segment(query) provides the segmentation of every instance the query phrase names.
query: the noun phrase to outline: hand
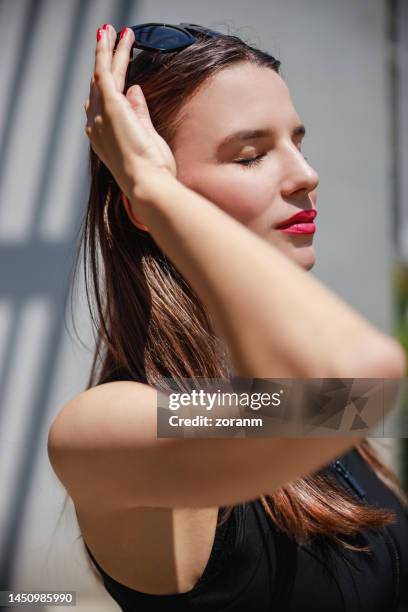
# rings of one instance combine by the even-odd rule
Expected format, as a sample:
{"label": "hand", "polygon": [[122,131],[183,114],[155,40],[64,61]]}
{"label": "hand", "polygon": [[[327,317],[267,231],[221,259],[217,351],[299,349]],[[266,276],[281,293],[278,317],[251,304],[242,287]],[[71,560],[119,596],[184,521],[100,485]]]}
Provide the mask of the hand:
{"label": "hand", "polygon": [[142,91],[139,85],[133,85],[123,94],[124,85],[131,47],[135,39],[133,32],[129,27],[113,52],[117,31],[109,24],[105,29],[100,30],[101,36],[96,45],[94,74],[91,80],[90,94],[84,105],[87,117],[85,131],[90,141],[93,150],[108,168],[125,195],[131,198],[135,182],[142,180],[143,176],[151,176],[151,170],[168,173],[176,177],[176,161],[168,144],[156,131],[151,121],[149,111]]}

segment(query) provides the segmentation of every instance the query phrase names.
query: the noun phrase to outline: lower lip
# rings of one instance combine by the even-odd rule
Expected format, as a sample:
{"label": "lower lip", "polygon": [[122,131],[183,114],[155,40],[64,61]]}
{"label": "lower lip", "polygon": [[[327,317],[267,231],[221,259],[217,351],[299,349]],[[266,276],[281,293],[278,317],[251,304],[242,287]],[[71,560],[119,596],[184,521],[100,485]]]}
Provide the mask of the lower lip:
{"label": "lower lip", "polygon": [[315,233],[316,229],[316,225],[313,223],[298,223],[282,228],[277,228],[282,232],[294,234],[311,234]]}

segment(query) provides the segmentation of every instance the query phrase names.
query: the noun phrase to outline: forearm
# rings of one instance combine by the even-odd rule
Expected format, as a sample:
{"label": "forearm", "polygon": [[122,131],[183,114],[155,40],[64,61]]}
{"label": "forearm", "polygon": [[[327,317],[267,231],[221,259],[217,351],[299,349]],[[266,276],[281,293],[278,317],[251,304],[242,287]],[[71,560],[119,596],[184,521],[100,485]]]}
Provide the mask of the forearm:
{"label": "forearm", "polygon": [[205,305],[217,331],[226,341],[239,375],[253,377],[289,377],[364,376],[365,364],[357,371],[357,363],[379,357],[374,354],[383,349],[391,358],[395,355],[398,361],[398,346],[391,338],[383,334],[330,290],[283,254],[205,198],[169,175],[156,173],[150,182],[137,183],[134,192],[134,202],[138,201],[136,213],[146,225],[157,243],[189,282]]}

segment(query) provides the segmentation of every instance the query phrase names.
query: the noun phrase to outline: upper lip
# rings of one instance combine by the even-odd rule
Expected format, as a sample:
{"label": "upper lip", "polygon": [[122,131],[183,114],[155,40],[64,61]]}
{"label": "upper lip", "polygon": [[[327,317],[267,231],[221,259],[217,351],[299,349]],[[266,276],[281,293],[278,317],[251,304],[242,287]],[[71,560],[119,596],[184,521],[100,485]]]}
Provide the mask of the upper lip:
{"label": "upper lip", "polygon": [[315,218],[317,214],[317,210],[313,209],[302,211],[285,220],[277,226],[279,228],[283,226],[290,225],[296,223],[303,223],[312,222]]}

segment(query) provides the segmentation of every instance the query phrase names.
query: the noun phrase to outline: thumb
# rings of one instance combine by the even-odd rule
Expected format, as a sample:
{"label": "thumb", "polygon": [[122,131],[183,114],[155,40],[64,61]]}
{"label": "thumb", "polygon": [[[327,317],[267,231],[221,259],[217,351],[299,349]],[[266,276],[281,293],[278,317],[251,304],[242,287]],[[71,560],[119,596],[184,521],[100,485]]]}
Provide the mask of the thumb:
{"label": "thumb", "polygon": [[130,87],[129,88],[126,93],[126,97],[130,104],[132,108],[136,113],[138,117],[145,127],[149,129],[155,129],[151,121],[149,110],[142,90],[139,84],[137,84]]}

